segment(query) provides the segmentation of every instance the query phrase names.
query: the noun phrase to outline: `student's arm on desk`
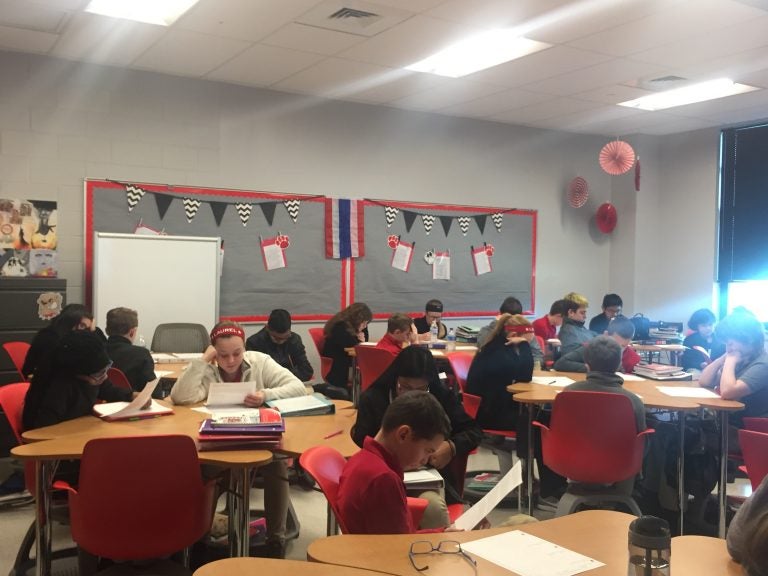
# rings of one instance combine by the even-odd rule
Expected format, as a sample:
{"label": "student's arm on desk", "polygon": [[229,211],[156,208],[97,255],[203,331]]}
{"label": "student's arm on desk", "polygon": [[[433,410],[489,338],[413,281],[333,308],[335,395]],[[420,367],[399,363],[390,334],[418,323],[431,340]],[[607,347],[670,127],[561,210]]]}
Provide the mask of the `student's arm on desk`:
{"label": "student's arm on desk", "polygon": [[306,395],[306,389],[303,383],[289,370],[281,366],[270,357],[266,356],[260,368],[260,383],[257,379],[257,393],[261,388],[265,397],[265,401],[302,396]]}
{"label": "student's arm on desk", "polygon": [[[699,385],[705,387],[714,387],[719,385],[719,391],[722,398],[726,400],[738,400],[752,393],[747,383],[737,378],[735,373],[735,369],[740,358],[739,354],[728,353],[715,360],[704,369],[699,380]],[[720,376],[718,382],[717,377],[718,371]]]}
{"label": "student's arm on desk", "polygon": [[197,403],[206,400],[208,394],[209,384],[211,380],[215,379],[214,371],[215,369],[209,362],[204,359],[192,360],[173,386],[170,393],[171,400],[177,405],[185,405]]}

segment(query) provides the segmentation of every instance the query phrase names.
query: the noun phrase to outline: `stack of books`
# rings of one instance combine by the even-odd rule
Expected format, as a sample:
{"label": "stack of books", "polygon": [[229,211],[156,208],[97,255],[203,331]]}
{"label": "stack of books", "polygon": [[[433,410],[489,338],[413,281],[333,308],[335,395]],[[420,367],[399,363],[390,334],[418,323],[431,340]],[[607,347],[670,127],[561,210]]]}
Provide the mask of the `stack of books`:
{"label": "stack of books", "polygon": [[269,408],[245,408],[239,413],[234,413],[230,411],[219,413],[214,412],[211,418],[205,420],[200,427],[198,437],[199,451],[226,450],[242,450],[273,449],[279,445],[286,427],[279,411]]}
{"label": "stack of books", "polygon": [[456,328],[455,333],[457,342],[470,343],[476,343],[480,328],[471,326],[461,325]]}
{"label": "stack of books", "polygon": [[690,380],[693,376],[689,373],[684,371],[680,367],[660,364],[641,364],[635,365],[634,373],[645,378],[657,380]]}
{"label": "stack of books", "polygon": [[676,325],[672,324],[665,324],[659,323],[658,327],[651,327],[649,330],[649,341],[656,344],[678,344],[682,343],[682,336],[678,330]]}

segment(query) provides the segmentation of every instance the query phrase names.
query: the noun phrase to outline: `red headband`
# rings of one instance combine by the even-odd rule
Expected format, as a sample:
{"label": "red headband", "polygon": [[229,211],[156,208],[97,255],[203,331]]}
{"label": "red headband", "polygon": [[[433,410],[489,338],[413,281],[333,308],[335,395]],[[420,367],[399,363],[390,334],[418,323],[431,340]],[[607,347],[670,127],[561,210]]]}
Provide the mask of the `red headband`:
{"label": "red headband", "polygon": [[504,329],[507,333],[512,332],[516,334],[521,335],[534,332],[534,329],[532,325],[505,325]]}
{"label": "red headband", "polygon": [[241,327],[230,325],[226,325],[214,329],[210,334],[210,340],[213,345],[217,339],[221,337],[238,336],[244,340],[245,334]]}

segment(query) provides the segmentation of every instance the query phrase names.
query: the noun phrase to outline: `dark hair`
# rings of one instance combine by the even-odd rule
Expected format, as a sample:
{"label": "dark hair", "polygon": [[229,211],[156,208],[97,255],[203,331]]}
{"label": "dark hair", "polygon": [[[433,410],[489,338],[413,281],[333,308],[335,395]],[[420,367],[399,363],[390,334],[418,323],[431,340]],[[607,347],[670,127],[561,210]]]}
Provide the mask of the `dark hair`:
{"label": "dark hair", "polygon": [[608,334],[616,334],[625,339],[632,339],[635,332],[635,327],[631,320],[622,315],[618,315],[609,322],[607,329]]}
{"label": "dark hair", "polygon": [[60,337],[71,331],[75,330],[83,318],[93,320],[93,316],[89,309],[81,304],[68,304],[62,308],[61,313],[52,321],[51,325]]}
{"label": "dark hair", "polygon": [[427,391],[408,391],[396,398],[389,406],[383,415],[381,430],[386,433],[395,430],[401,426],[406,425],[411,428],[416,439],[425,439],[430,440],[439,434],[446,438],[450,437],[450,421],[443,408],[436,398]]}
{"label": "dark hair", "polygon": [[614,339],[608,336],[597,336],[586,344],[584,352],[584,361],[589,367],[590,372],[591,371],[612,373],[618,371],[621,364],[622,354],[622,348]]}
{"label": "dark hair", "polygon": [[564,299],[564,302],[566,302],[566,316],[569,312],[573,311],[576,311],[584,307],[581,303],[574,300],[568,299]]}
{"label": "dark hair", "polygon": [[427,380],[430,390],[434,390],[441,385],[437,368],[433,356],[427,349],[417,346],[410,346],[403,349],[377,379],[372,383],[371,388],[385,387],[393,392],[396,388],[398,377],[415,378],[422,378]]}
{"label": "dark hair", "polygon": [[522,314],[523,310],[522,303],[515,297],[509,295],[502,303],[499,309],[501,314],[514,314],[512,315]]}
{"label": "dark hair", "polygon": [[712,325],[716,323],[716,318],[713,312],[706,308],[702,308],[695,311],[691,316],[687,324],[688,328],[694,331],[698,331],[699,326],[708,324]]}
{"label": "dark hair", "polygon": [[746,527],[744,531],[745,537],[741,561],[747,576],[768,576],[768,512],[764,512]]}
{"label": "dark hair", "polygon": [[558,315],[558,314],[563,316],[567,315],[569,300],[561,299],[556,301],[551,305],[549,313],[551,315]]}
{"label": "dark hair", "polygon": [[623,307],[623,302],[620,296],[614,293],[604,295],[602,302],[602,307],[603,309],[614,306]]}
{"label": "dark hair", "polygon": [[763,326],[753,315],[742,313],[736,313],[730,315],[725,318],[717,325],[716,332],[717,339],[726,344],[728,340],[734,340],[750,347],[755,355],[759,354],[762,350],[764,346],[764,331]]}
{"label": "dark hair", "polygon": [[324,335],[329,336],[336,325],[343,322],[348,332],[355,336],[359,330],[360,325],[364,322],[370,322],[373,317],[371,310],[365,303],[357,302],[352,304],[343,310],[339,312],[326,322],[324,329]]}
{"label": "dark hair", "polygon": [[267,324],[268,329],[281,334],[290,331],[292,323],[290,313],[284,309],[274,309],[270,314]]}
{"label": "dark hair", "polygon": [[114,335],[123,336],[138,326],[138,315],[136,311],[128,308],[118,307],[108,311],[106,318],[106,333],[110,336]]}
{"label": "dark hair", "polygon": [[425,306],[425,312],[441,312],[442,314],[443,309],[443,305],[441,301],[437,299],[430,299]]}
{"label": "dark hair", "polygon": [[391,333],[397,330],[404,331],[410,330],[414,320],[405,314],[401,313],[395,313],[388,319],[387,326],[387,332]]}

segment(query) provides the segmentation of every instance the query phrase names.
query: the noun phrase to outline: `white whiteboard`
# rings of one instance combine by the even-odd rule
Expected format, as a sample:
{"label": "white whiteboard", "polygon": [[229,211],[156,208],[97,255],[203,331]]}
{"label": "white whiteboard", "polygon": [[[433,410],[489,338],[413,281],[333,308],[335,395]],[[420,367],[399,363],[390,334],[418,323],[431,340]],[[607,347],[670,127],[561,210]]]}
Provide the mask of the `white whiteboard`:
{"label": "white whiteboard", "polygon": [[106,327],[106,314],[110,309],[121,306],[137,310],[139,318],[139,334],[145,338],[148,347],[151,343],[155,328],[158,324],[173,322],[189,322],[202,324],[210,331],[219,318],[220,239],[211,237],[155,236],[96,232],[94,240],[93,285],[93,313],[99,327]]}

